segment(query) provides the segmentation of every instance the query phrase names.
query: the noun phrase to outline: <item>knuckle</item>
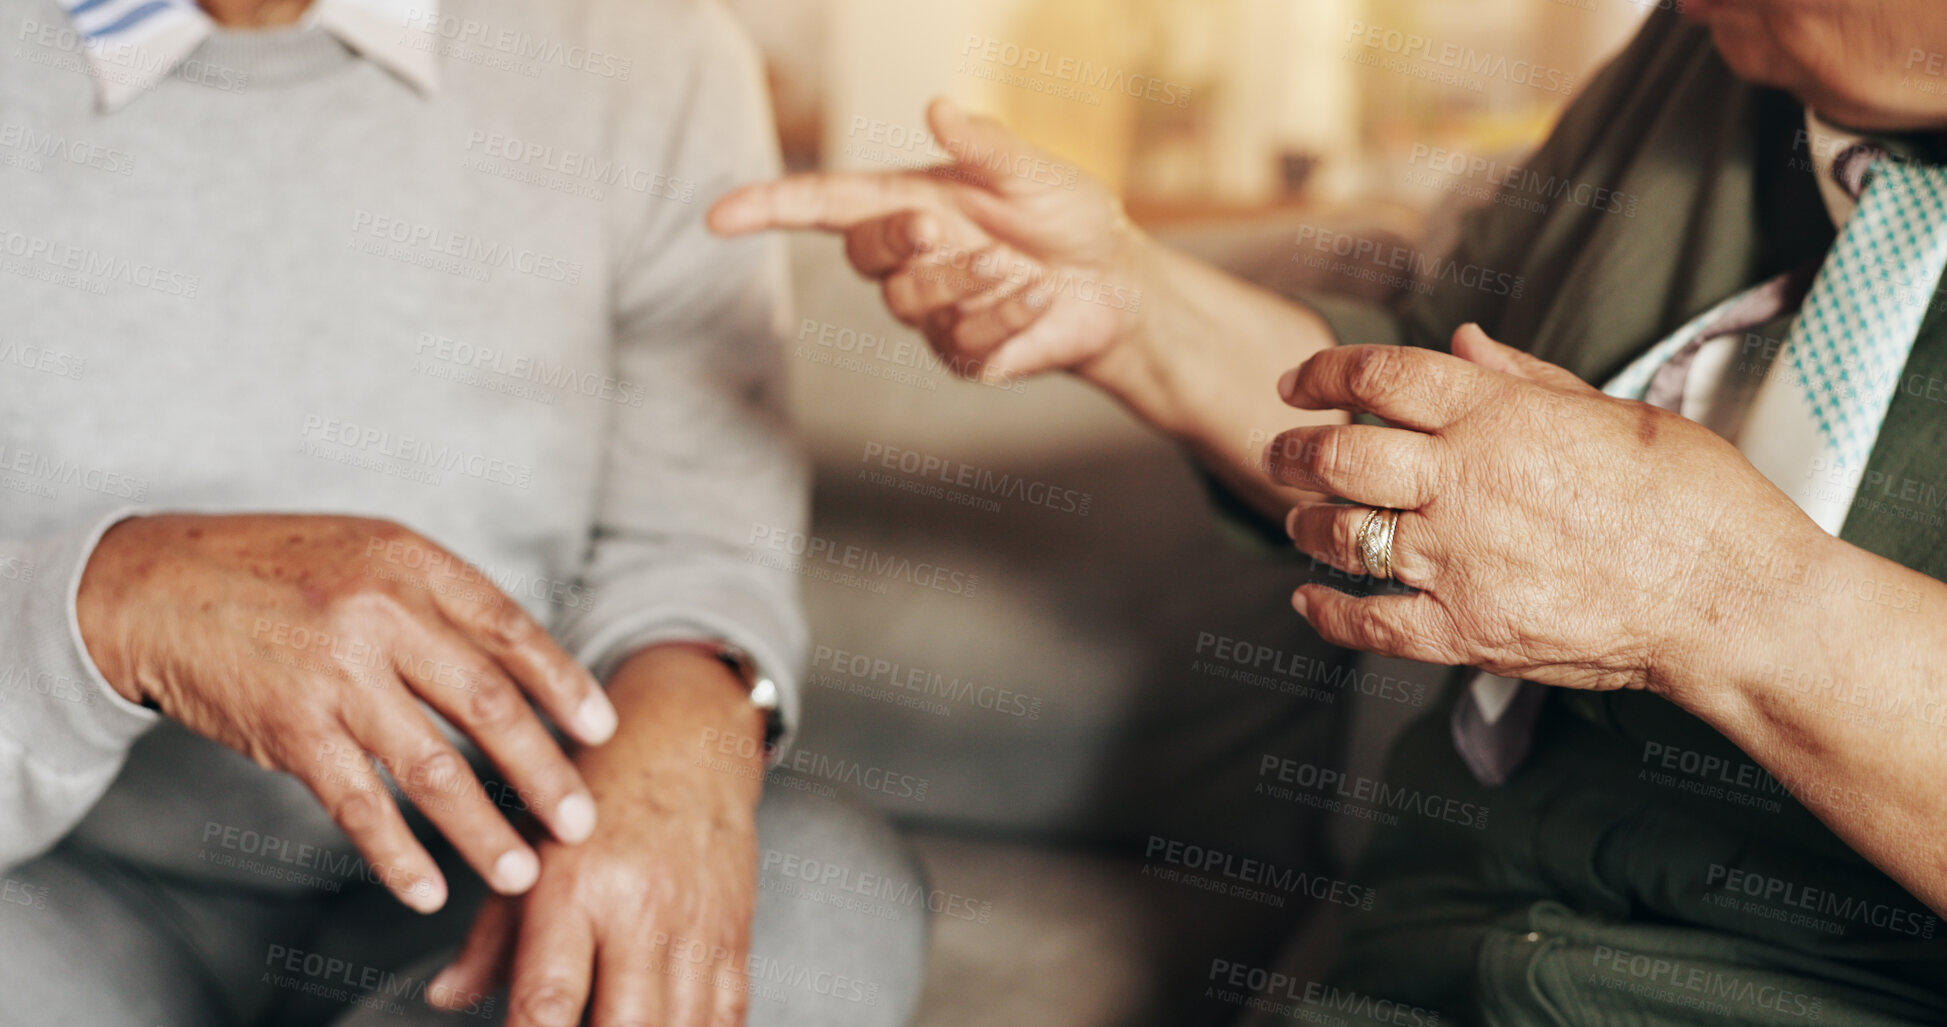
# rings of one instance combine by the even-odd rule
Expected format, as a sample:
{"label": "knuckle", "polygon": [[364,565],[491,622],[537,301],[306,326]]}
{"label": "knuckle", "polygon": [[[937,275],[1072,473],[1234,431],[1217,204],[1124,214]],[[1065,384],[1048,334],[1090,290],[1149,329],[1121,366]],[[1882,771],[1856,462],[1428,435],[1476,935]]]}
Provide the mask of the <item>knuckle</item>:
{"label": "knuckle", "polygon": [[539,1027],[573,1027],[580,1011],[574,987],[568,981],[555,977],[548,977],[521,983],[514,990],[517,997],[513,1009],[518,1022],[523,1021]]}
{"label": "knuckle", "polygon": [[371,537],[388,543],[393,542],[405,543],[419,541],[419,536],[401,523],[390,519],[378,518],[361,518],[356,521],[361,532]]}
{"label": "knuckle", "polygon": [[534,629],[534,623],[519,606],[502,596],[497,595],[489,602],[481,620],[481,631],[487,641],[497,650],[506,650],[520,647],[531,641]]}
{"label": "knuckle", "polygon": [[886,279],[881,288],[883,301],[890,312],[909,327],[919,327],[925,314],[918,301],[916,284],[910,273],[901,272]]}
{"label": "knuckle", "polygon": [[1358,620],[1358,629],[1366,648],[1386,652],[1398,652],[1406,636],[1400,625],[1388,618],[1365,612]]}
{"label": "knuckle", "polygon": [[416,792],[445,792],[456,788],[470,771],[457,752],[443,745],[414,759],[410,766],[408,781],[400,783],[409,790]]}
{"label": "knuckle", "polygon": [[845,251],[848,260],[857,271],[869,274],[877,269],[872,259],[872,240],[876,225],[868,224],[852,228],[845,233]]}
{"label": "knuckle", "polygon": [[1333,427],[1298,436],[1293,441],[1299,450],[1295,464],[1306,480],[1313,484],[1326,485],[1344,482],[1356,472],[1358,456],[1357,448],[1350,444],[1349,432],[1341,427]]}
{"label": "knuckle", "polygon": [[1335,516],[1332,531],[1335,551],[1351,566],[1362,567],[1364,563],[1358,552],[1357,538],[1359,530],[1368,512],[1363,508],[1353,508],[1339,513]]}
{"label": "knuckle", "polygon": [[470,725],[490,731],[500,731],[515,726],[525,709],[525,704],[512,688],[502,682],[476,675],[483,678],[476,689],[469,694],[466,704],[466,717]]}
{"label": "knuckle", "polygon": [[1360,350],[1349,369],[1348,378],[1349,388],[1354,396],[1366,403],[1382,403],[1396,395],[1406,382],[1405,360],[1395,347],[1371,347]]}
{"label": "knuckle", "polygon": [[985,330],[977,318],[961,317],[956,315],[950,323],[949,335],[956,351],[969,355],[982,355],[996,348],[1006,337]]}
{"label": "knuckle", "polygon": [[329,813],[332,819],[346,835],[354,838],[369,835],[382,829],[386,823],[385,810],[381,807],[382,798],[366,786],[354,784],[330,803]]}
{"label": "knuckle", "polygon": [[359,638],[374,634],[385,627],[415,617],[405,600],[394,591],[391,584],[381,579],[361,577],[348,590],[327,599],[323,617],[330,630],[339,637]]}

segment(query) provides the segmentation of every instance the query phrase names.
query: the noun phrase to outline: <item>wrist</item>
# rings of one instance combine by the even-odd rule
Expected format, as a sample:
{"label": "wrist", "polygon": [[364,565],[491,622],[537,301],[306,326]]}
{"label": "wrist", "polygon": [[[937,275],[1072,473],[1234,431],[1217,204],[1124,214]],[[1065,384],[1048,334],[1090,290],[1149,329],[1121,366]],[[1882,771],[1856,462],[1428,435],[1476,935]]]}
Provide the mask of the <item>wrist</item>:
{"label": "wrist", "polygon": [[668,777],[692,774],[693,779],[719,782],[755,802],[769,755],[764,745],[766,714],[751,704],[745,684],[735,671],[702,647],[680,642],[648,647],[624,660],[606,685],[620,721],[615,737],[602,746],[581,751],[577,759],[587,773],[598,774],[604,767],[636,772],[651,767],[655,777]]}
{"label": "wrist", "polygon": [[147,697],[139,686],[139,675],[132,672],[120,642],[128,637],[119,617],[134,586],[117,569],[121,542],[125,540],[137,518],[130,518],[112,526],[98,539],[83,568],[74,599],[75,623],[81,636],[85,656],[119,696],[133,704],[144,705]]}
{"label": "wrist", "polygon": [[1671,643],[1660,648],[1649,672],[1650,690],[1719,727],[1747,712],[1757,692],[1769,687],[1782,668],[1808,668],[1819,659],[1836,624],[1849,620],[1854,604],[1832,591],[1833,584],[1858,579],[1862,572],[1855,564],[1863,552],[1805,521],[1774,535],[1766,548],[1737,554],[1723,561],[1718,575],[1696,575],[1692,583],[1698,597],[1680,606],[1680,627]]}
{"label": "wrist", "polygon": [[1114,262],[1117,277],[1129,282],[1138,301],[1125,313],[1120,329],[1102,353],[1074,367],[1073,374],[1111,396],[1166,432],[1181,420],[1175,413],[1178,404],[1170,386],[1169,350],[1163,343],[1161,325],[1169,319],[1162,312],[1171,296],[1161,285],[1169,279],[1171,252],[1131,224],[1126,228]]}

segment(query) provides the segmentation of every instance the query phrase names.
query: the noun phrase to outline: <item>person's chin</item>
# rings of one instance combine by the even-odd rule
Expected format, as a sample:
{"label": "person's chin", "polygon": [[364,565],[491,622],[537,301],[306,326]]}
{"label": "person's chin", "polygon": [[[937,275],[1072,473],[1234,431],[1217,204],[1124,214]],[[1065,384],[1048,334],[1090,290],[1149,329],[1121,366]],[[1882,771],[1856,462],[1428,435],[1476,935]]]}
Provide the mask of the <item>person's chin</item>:
{"label": "person's chin", "polygon": [[1788,73],[1789,65],[1767,41],[1761,26],[1751,18],[1720,14],[1707,20],[1715,47],[1722,59],[1739,78],[1762,85],[1789,89],[1794,83],[1794,77]]}
{"label": "person's chin", "polygon": [[1728,6],[1724,0],[1672,0],[1679,15],[1685,18],[1702,23],[1711,23],[1726,12]]}

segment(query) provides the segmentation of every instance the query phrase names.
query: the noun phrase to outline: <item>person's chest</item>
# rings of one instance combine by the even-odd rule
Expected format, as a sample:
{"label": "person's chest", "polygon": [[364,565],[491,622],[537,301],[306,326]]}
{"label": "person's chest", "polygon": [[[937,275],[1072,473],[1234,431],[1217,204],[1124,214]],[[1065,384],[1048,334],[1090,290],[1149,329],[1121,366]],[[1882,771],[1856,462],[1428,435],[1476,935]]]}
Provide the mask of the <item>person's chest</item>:
{"label": "person's chest", "polygon": [[[391,109],[344,109],[344,96],[391,85],[365,69],[363,86],[202,95],[177,83],[108,117],[77,117],[69,75],[42,69],[61,88],[42,96],[9,75],[0,89],[0,141],[23,159],[0,167],[0,475],[0,506],[23,531],[117,501],[197,508],[296,508],[369,513],[404,521],[476,558],[571,567],[584,543],[611,409],[641,396],[612,372],[611,214],[601,184],[564,170],[560,157],[528,159],[528,140],[573,136],[456,96],[425,104],[402,92]],[[190,105],[226,113],[220,119],[185,116]]]}

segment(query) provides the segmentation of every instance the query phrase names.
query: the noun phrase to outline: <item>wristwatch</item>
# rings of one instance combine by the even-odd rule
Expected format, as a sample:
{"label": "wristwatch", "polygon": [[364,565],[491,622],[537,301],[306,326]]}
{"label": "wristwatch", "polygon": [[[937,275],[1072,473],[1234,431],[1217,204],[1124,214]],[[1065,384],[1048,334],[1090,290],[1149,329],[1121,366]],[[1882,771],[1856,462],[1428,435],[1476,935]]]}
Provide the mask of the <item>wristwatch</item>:
{"label": "wristwatch", "polygon": [[780,689],[775,680],[770,677],[746,649],[724,640],[705,643],[712,655],[738,675],[743,682],[751,705],[764,712],[766,722],[764,744],[767,752],[774,750],[783,732]]}

